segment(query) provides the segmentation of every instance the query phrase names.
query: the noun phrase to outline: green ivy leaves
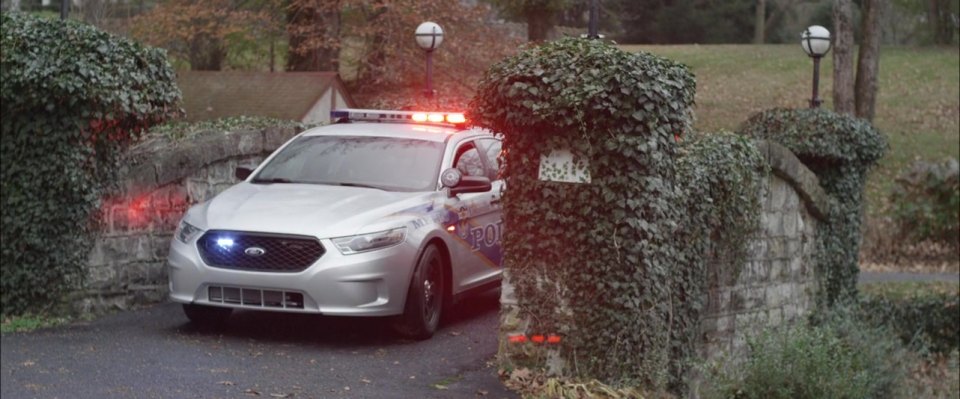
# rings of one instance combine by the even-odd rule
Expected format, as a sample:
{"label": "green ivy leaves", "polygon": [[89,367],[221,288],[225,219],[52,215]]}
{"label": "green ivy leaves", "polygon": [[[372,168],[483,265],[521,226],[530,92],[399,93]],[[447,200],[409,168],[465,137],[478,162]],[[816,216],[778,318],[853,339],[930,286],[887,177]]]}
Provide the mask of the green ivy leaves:
{"label": "green ivy leaves", "polygon": [[859,252],[861,238],[860,223],[862,216],[862,196],[867,173],[883,155],[887,148],[886,138],[866,121],[849,116],[822,109],[771,109],[753,115],[741,126],[740,131],[747,136],[773,140],[790,149],[812,171],[819,177],[821,186],[830,197],[832,204],[828,222],[820,226],[818,232],[818,274],[821,278],[820,302],[827,305],[856,299]]}
{"label": "green ivy leaves", "polygon": [[0,246],[0,264],[4,277],[1,284],[0,305],[5,315],[54,306],[62,294],[75,287],[82,281],[96,223],[98,200],[113,185],[121,151],[146,128],[173,115],[181,95],[164,52],[113,36],[77,22],[44,19],[21,14],[0,14],[3,28],[0,38],[0,99],[2,103],[2,143],[0,149],[0,178],[3,182],[3,195],[0,204],[3,240]]}
{"label": "green ivy leaves", "polygon": [[[482,82],[471,105],[471,119],[504,135],[505,174],[510,188],[504,196],[505,263],[514,284],[522,316],[531,321],[530,333],[565,332],[561,353],[579,377],[598,378],[609,383],[642,384],[654,390],[669,387],[681,391],[686,361],[695,351],[706,263],[712,259],[708,253],[739,255],[748,234],[754,230],[759,211],[757,188],[764,176],[762,158],[749,141],[731,134],[690,138],[679,146],[676,137],[690,135],[695,82],[687,67],[646,53],[630,54],[595,40],[566,39],[529,49],[492,67]],[[540,156],[557,149],[568,150],[589,166],[589,185],[538,180]],[[712,243],[710,235],[724,228],[728,239]]]}

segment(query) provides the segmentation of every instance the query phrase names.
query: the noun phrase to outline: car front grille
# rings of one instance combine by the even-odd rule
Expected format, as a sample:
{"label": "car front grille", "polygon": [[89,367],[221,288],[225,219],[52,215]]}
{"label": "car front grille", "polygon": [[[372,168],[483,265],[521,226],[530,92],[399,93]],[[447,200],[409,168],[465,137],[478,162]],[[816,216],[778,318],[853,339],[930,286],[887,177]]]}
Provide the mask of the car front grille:
{"label": "car front grille", "polygon": [[290,309],[304,309],[303,293],[279,290],[265,290],[248,288],[215,286],[208,286],[208,298],[210,302],[253,307],[277,308]]}
{"label": "car front grille", "polygon": [[307,236],[215,230],[210,230],[199,238],[197,244],[199,252],[204,262],[209,266],[230,269],[275,272],[300,272],[316,262],[324,253],[324,248],[316,238]]}

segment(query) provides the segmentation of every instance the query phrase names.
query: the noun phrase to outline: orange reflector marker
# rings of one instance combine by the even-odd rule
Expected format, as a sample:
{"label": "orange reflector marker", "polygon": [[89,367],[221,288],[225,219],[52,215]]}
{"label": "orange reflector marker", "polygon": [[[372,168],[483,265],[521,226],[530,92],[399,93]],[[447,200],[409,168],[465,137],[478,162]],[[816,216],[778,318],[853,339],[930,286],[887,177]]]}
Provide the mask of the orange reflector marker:
{"label": "orange reflector marker", "polygon": [[411,117],[412,120],[416,122],[426,122],[428,119],[428,115],[424,113],[414,113]]}
{"label": "orange reflector marker", "polygon": [[522,343],[526,342],[527,338],[526,335],[522,334],[510,334],[512,335],[508,335],[508,341],[512,343]]}
{"label": "orange reflector marker", "polygon": [[561,339],[561,337],[557,335],[549,335],[547,338],[547,343],[550,344],[556,344],[560,343]]}
{"label": "orange reflector marker", "polygon": [[446,116],[446,119],[448,123],[458,124],[465,123],[466,121],[464,114],[458,113],[451,113]]}
{"label": "orange reflector marker", "polygon": [[428,114],[427,119],[429,122],[436,123],[440,123],[444,122],[444,116],[443,114],[435,113],[430,113],[432,114]]}
{"label": "orange reflector marker", "polygon": [[542,343],[546,340],[545,339],[544,335],[533,335],[530,340],[536,343]]}

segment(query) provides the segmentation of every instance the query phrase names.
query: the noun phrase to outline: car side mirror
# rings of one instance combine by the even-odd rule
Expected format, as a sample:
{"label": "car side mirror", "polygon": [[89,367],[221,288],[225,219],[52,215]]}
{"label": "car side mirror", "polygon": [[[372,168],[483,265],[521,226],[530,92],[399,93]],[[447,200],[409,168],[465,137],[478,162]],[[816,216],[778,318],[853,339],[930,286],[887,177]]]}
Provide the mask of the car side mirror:
{"label": "car side mirror", "polygon": [[450,168],[443,171],[441,175],[441,182],[443,186],[449,188],[449,194],[451,197],[462,193],[469,193],[486,192],[491,190],[492,186],[489,178],[480,176],[463,176],[461,172],[455,168]]}
{"label": "car side mirror", "polygon": [[253,169],[246,167],[240,166],[235,168],[235,176],[238,180],[243,181],[247,179],[252,173]]}

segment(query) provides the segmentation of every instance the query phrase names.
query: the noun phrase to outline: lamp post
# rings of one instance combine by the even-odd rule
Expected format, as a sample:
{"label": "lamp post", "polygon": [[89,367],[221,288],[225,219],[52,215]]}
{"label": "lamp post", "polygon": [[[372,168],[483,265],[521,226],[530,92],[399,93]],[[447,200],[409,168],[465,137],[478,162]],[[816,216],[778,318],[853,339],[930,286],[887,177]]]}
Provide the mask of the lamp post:
{"label": "lamp post", "polygon": [[598,26],[598,7],[597,0],[591,0],[589,6],[589,14],[588,37],[591,39],[599,39]]}
{"label": "lamp post", "polygon": [[812,58],[814,63],[813,82],[812,97],[810,101],[810,108],[818,108],[822,101],[818,97],[818,92],[820,68],[820,60],[831,49],[830,32],[825,28],[818,25],[814,25],[807,28],[801,35],[801,45],[805,53]]}
{"label": "lamp post", "polygon": [[439,47],[443,40],[443,30],[439,25],[433,22],[424,22],[417,27],[415,33],[416,42],[426,53],[426,87],[425,94],[427,98],[432,98],[434,93],[432,82],[432,54],[435,49]]}

